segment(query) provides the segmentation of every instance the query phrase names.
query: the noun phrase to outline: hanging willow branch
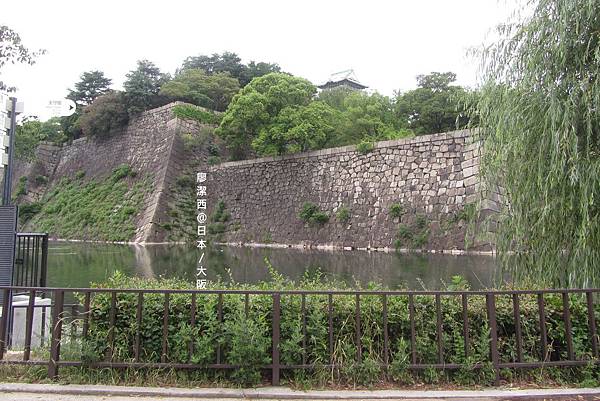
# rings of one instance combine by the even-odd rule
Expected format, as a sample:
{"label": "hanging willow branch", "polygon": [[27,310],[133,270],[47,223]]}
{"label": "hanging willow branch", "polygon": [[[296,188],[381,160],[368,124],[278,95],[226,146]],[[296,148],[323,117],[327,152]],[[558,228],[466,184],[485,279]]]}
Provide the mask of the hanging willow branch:
{"label": "hanging willow branch", "polygon": [[472,121],[478,121],[480,138],[484,144],[481,171],[484,182],[497,184],[504,188],[506,199],[502,219],[496,234],[496,245],[504,267],[508,267],[515,278],[532,277],[542,284],[558,286],[600,286],[600,280],[600,76],[600,0],[540,0],[529,4],[532,15],[520,23],[505,25],[499,28],[501,40],[481,52],[484,84],[472,110]]}

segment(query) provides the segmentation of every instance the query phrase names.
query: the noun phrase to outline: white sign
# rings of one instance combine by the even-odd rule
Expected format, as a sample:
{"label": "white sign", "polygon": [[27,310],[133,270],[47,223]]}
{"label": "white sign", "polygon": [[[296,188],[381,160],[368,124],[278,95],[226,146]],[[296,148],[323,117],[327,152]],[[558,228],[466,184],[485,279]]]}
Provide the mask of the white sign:
{"label": "white sign", "polygon": [[47,102],[46,109],[51,117],[69,116],[75,113],[76,109],[76,105],[75,102],[69,99],[62,99],[58,100],[51,100]]}
{"label": "white sign", "polygon": [[6,153],[2,153],[1,156],[1,162],[3,167],[9,166],[8,165],[8,154]]}
{"label": "white sign", "polygon": [[10,142],[10,138],[8,135],[0,133],[0,148],[2,147],[6,148],[9,147]]}

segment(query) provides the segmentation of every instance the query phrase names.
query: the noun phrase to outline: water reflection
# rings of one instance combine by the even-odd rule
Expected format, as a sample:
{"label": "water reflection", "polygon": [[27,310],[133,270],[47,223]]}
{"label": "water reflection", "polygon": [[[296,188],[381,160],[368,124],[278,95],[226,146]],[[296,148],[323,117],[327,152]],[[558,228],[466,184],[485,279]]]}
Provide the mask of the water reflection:
{"label": "water reflection", "polygon": [[[455,275],[462,275],[474,289],[491,287],[498,283],[496,259],[486,256],[423,254],[400,255],[393,253],[354,251],[335,251],[255,248],[224,247],[209,250],[206,256],[209,279],[228,281],[230,276],[237,282],[248,283],[269,279],[265,258],[284,276],[298,281],[304,273],[320,271],[325,275],[353,286],[359,283],[364,286],[370,282],[377,282],[391,288],[432,289],[443,287]],[[53,242],[50,246],[48,282],[50,286],[86,287],[92,282],[101,282],[118,270],[127,275],[135,275],[143,277],[176,277],[194,282],[196,265],[199,251],[192,247],[169,245],[134,246]]]}

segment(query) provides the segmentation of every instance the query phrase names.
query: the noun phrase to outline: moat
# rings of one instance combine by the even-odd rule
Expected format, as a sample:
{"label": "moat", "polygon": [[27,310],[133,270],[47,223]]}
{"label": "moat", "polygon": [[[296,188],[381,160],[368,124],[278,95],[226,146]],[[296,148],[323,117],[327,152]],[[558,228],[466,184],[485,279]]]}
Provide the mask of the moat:
{"label": "moat", "polygon": [[[306,273],[320,272],[326,277],[344,282],[352,286],[364,286],[371,282],[380,283],[392,289],[404,288],[420,290],[444,288],[455,275],[463,276],[475,290],[500,284],[498,262],[494,257],[479,255],[407,254],[359,251],[334,251],[287,249],[224,247],[218,247],[206,253],[209,280],[233,281],[240,283],[253,283],[270,278],[265,260],[266,257],[278,272],[291,279],[299,279]],[[102,282],[118,270],[129,276],[152,277],[176,277],[193,282],[199,251],[193,247],[178,245],[164,245],[138,246],[61,242],[52,241],[49,247],[48,270],[48,285],[52,287],[87,287],[94,282]]]}

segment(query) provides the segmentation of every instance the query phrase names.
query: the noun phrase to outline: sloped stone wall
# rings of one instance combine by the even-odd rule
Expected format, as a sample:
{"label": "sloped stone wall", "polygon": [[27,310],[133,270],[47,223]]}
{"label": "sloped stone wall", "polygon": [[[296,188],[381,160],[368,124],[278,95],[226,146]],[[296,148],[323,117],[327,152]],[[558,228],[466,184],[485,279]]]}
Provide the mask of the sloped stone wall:
{"label": "sloped stone wall", "polygon": [[[256,243],[276,243],[292,245],[368,248],[392,248],[400,238],[400,247],[448,250],[465,248],[467,200],[474,202],[477,186],[478,146],[472,143],[468,130],[445,133],[393,141],[378,142],[370,153],[364,154],[357,152],[354,146],[349,146],[293,155],[224,163],[211,168],[209,176],[209,193],[212,207],[222,199],[231,217],[223,240],[227,242]],[[322,224],[307,224],[297,216],[304,202],[314,203],[329,216],[329,222]],[[401,204],[404,212],[400,218],[391,216],[390,208],[393,204]],[[335,217],[341,207],[350,211],[350,218],[345,222]]]}

